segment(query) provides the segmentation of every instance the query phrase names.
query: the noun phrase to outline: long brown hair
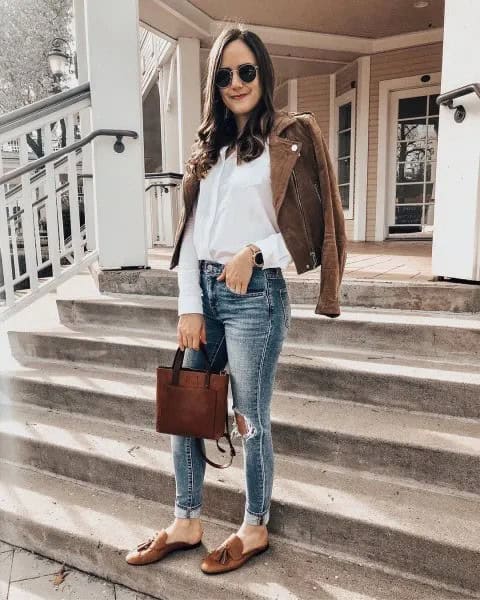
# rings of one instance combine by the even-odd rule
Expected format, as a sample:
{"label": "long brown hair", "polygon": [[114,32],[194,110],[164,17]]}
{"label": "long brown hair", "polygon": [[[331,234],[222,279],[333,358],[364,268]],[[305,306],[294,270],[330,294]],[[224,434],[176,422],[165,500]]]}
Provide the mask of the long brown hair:
{"label": "long brown hair", "polygon": [[[274,68],[268,51],[261,39],[253,32],[247,29],[241,24],[227,26],[216,38],[209,54],[202,118],[186,169],[194,173],[198,179],[203,178],[218,159],[220,147],[237,143],[237,155],[240,161],[249,162],[262,154],[266,140],[273,126],[275,109],[273,103],[273,96],[275,81]],[[261,98],[250,114],[247,122],[241,134],[237,139],[238,132],[233,113],[225,106],[215,82],[215,75],[221,63],[222,54],[226,45],[237,39],[242,40],[254,54],[259,67],[258,74],[262,91]]]}

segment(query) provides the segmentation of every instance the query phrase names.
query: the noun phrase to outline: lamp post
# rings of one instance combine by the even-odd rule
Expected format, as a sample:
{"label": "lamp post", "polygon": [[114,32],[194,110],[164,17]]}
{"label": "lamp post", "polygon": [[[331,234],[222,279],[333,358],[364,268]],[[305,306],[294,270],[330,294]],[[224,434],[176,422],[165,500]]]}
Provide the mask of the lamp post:
{"label": "lamp post", "polygon": [[76,53],[72,51],[68,42],[64,38],[57,37],[52,40],[50,49],[47,54],[49,65],[53,78],[53,85],[51,91],[54,93],[58,93],[62,91],[62,81],[71,70],[72,64],[74,67],[76,77],[77,73]]}
{"label": "lamp post", "polygon": [[[57,37],[52,40],[47,56],[49,67],[53,77],[53,84],[49,92],[55,94],[63,91],[67,86],[62,85],[62,81],[74,70],[75,76],[78,77],[76,54],[71,48],[69,44],[64,38]],[[61,129],[61,136],[56,140],[60,148],[66,146],[66,126],[65,121],[62,117],[59,121]],[[75,138],[79,137],[77,129],[79,128],[74,125],[74,134]],[[54,127],[56,131],[57,123]]]}

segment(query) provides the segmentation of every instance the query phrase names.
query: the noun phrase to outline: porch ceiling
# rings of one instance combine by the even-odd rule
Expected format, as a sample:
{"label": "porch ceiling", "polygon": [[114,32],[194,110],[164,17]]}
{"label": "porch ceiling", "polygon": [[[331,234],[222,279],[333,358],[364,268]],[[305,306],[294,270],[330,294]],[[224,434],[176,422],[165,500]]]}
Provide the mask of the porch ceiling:
{"label": "porch ceiling", "polygon": [[420,9],[414,8],[414,0],[298,0],[292,4],[291,0],[277,0],[266,2],[252,0],[189,0],[193,5],[215,20],[238,18],[250,24],[330,34],[372,38],[375,39],[443,26],[444,0],[431,0],[427,7]]}
{"label": "porch ceiling", "polygon": [[213,40],[225,21],[239,20],[249,25],[263,40],[268,48],[274,63],[278,84],[290,78],[333,73],[360,56],[393,49],[437,42],[442,39],[444,0],[429,0],[429,5],[422,9],[414,9],[414,0],[296,0],[272,0],[261,2],[257,0],[217,0],[139,0],[140,18],[142,25],[176,39],[182,36],[200,38],[202,71]]}

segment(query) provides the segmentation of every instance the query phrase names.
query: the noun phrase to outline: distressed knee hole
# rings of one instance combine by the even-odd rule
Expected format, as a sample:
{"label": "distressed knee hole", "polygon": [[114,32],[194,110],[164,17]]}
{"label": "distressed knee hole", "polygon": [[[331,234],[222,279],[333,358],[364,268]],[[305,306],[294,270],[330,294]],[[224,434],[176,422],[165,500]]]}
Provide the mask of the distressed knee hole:
{"label": "distressed knee hole", "polygon": [[232,433],[231,437],[243,437],[243,439],[247,440],[256,434],[256,429],[249,421],[246,417],[234,409],[235,417],[235,424]]}

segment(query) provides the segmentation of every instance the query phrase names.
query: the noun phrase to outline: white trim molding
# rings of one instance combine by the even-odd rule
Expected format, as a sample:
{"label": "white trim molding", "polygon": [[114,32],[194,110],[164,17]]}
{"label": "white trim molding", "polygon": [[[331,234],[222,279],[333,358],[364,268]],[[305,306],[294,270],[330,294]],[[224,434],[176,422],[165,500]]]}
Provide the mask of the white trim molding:
{"label": "white trim molding", "polygon": [[295,77],[295,79],[290,79],[287,81],[288,109],[289,112],[298,112],[298,81]]}
{"label": "white trim molding", "polygon": [[[368,38],[330,34],[276,27],[248,24],[248,28],[259,36],[264,43],[329,50],[336,50],[361,54],[371,53],[372,47],[372,40]],[[226,21],[213,21],[211,29],[212,35],[216,34],[223,26],[231,24]]]}
{"label": "white trim molding", "polygon": [[431,79],[427,82],[423,83],[420,78],[423,73],[410,77],[387,80],[383,80],[379,84],[378,140],[377,155],[377,182],[375,236],[375,241],[383,241],[386,237],[387,232],[386,213],[386,206],[388,189],[389,157],[389,99],[391,91],[407,90],[413,88],[419,88],[423,87],[427,88],[440,83],[441,76],[440,72],[429,73]]}
{"label": "white trim molding", "polygon": [[[317,58],[300,56],[290,55],[284,55],[272,53],[269,53],[271,58],[288,61],[300,61],[303,63],[312,63],[336,65],[342,68],[349,66],[351,60],[334,60],[322,58]],[[207,54],[209,49],[201,49],[206,51]]]}
{"label": "white trim molding", "polygon": [[338,179],[338,141],[339,119],[339,108],[343,105],[351,103],[351,130],[350,153],[350,169],[349,192],[349,206],[348,210],[344,210],[344,217],[349,220],[353,219],[354,211],[354,196],[355,174],[355,162],[356,118],[356,98],[355,89],[351,89],[341,95],[335,98],[334,103],[335,108],[334,113],[334,150],[333,154],[334,168]]}
{"label": "white trim molding", "polygon": [[370,56],[358,58],[357,63],[358,70],[356,94],[356,129],[355,136],[356,140],[354,161],[355,167],[354,194],[354,218],[353,241],[366,241],[367,203],[368,163],[369,135],[369,114],[370,92]]}
{"label": "white trim molding", "polygon": [[328,138],[329,153],[333,156],[335,148],[335,113],[336,109],[335,105],[336,91],[336,73],[332,73],[329,77],[329,140]]}
{"label": "white trim molding", "polygon": [[441,42],[443,41],[443,28],[432,29],[424,30],[371,40],[371,52],[372,54],[411,47],[431,44]]}
{"label": "white trim molding", "polygon": [[[381,38],[370,38],[332,34],[275,27],[248,24],[249,29],[259,35],[265,43],[285,45],[300,48],[310,48],[334,51],[349,52],[362,55],[372,54],[415,46],[426,45],[442,41],[443,37],[443,28],[436,28]],[[229,24],[227,21],[218,21],[212,20],[211,31],[213,37],[222,27]]]}

